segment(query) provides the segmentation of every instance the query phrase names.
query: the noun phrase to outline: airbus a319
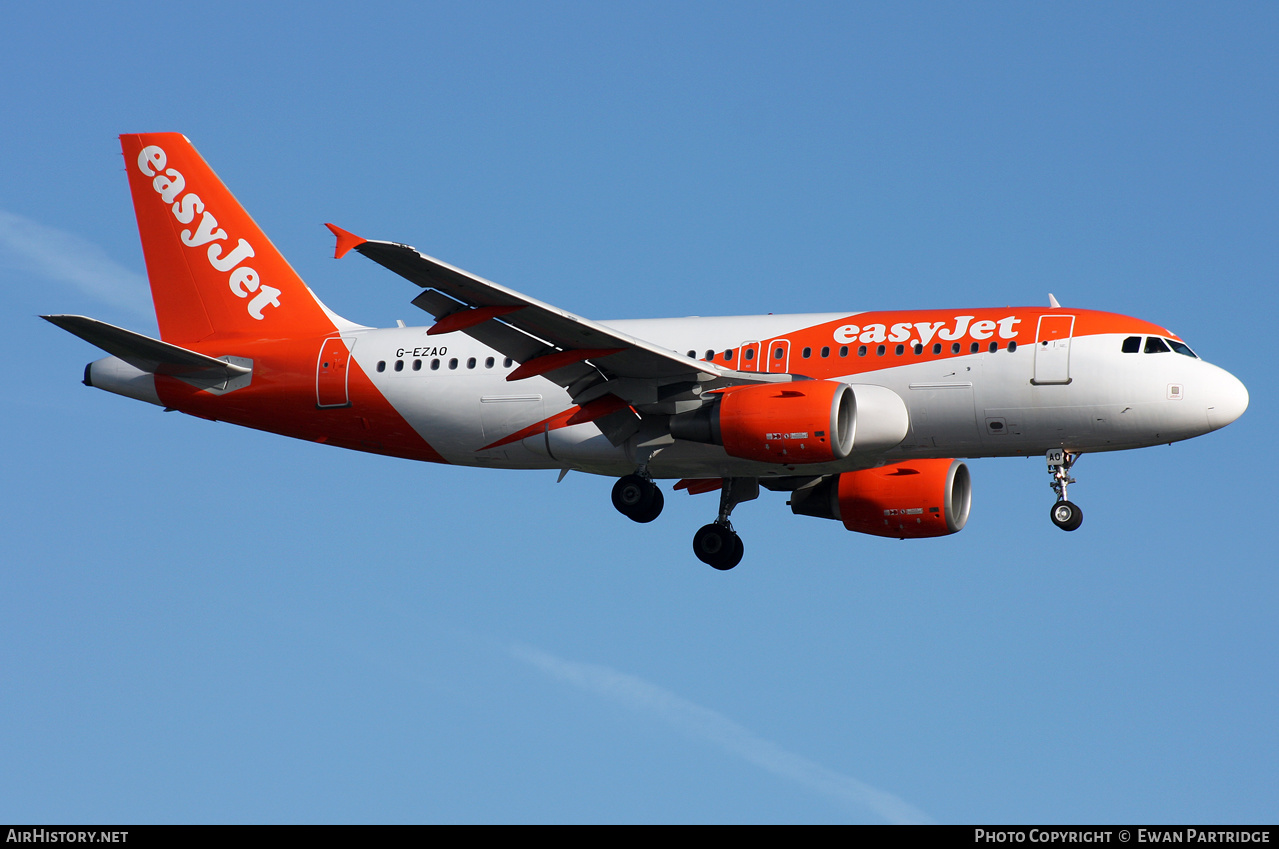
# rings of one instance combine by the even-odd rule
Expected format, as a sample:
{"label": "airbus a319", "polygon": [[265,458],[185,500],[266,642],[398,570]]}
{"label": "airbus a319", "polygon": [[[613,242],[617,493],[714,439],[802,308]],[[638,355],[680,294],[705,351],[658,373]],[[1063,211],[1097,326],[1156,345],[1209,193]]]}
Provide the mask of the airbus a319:
{"label": "airbus a319", "polygon": [[1049,516],[1064,531],[1079,528],[1083,512],[1068,497],[1072,466],[1080,455],[1170,443],[1207,433],[1233,422],[1248,406],[1248,392],[1236,377],[1198,357],[1177,334],[1150,322],[1117,314],[1058,306],[1004,308],[592,321],[473,275],[396,242],[366,240],[330,223],[338,259],[353,250],[421,287],[412,303],[432,317],[429,326],[378,329],[353,323],[330,311],[302,281],[183,135],[163,132],[121,138],[161,339],[155,339],[76,314],[44,317],[110,354],[86,366],[83,383],[172,410],[334,446],[424,461],[493,468],[574,470],[617,478],[611,492],[614,508],[637,523],[655,520],[665,500],[656,480],[675,479],[675,490],[719,493],[719,512],[692,540],[696,557],[719,570],[732,569],[745,550],[729,519],[734,507],[767,489],[787,493],[793,513],[843,522],[850,531],[904,539],[948,535],[965,527],[972,499],[971,473],[958,458],[1044,456],[1056,498]]}

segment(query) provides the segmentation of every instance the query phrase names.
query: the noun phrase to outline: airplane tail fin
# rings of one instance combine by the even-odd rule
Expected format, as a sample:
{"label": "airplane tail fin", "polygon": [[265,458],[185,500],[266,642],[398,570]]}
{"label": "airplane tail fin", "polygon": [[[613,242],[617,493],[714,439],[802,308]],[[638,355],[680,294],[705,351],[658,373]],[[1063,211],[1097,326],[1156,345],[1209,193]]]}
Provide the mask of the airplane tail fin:
{"label": "airplane tail fin", "polygon": [[280,338],[323,335],[355,326],[332,313],[319,301],[186,138],[179,133],[123,134],[121,140],[161,338],[180,345],[221,338]]}

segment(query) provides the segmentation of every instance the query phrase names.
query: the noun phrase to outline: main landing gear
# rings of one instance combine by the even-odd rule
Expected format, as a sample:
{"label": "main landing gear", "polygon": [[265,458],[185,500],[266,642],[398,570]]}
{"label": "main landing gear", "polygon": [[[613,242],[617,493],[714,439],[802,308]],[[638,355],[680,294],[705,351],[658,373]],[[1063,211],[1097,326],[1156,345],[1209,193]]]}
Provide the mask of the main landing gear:
{"label": "main landing gear", "polygon": [[612,491],[612,503],[619,512],[638,523],[650,523],[659,516],[664,506],[664,497],[660,489],[650,478],[637,474],[630,474],[619,479],[615,484]]}
{"label": "main landing gear", "polygon": [[[721,488],[719,514],[715,521],[700,528],[693,538],[693,550],[698,559],[718,570],[730,570],[740,563],[744,553],[744,544],[732,527],[729,517],[736,504],[757,498],[759,494],[758,480],[753,478],[724,478]],[[612,502],[617,510],[634,521],[641,523],[651,522],[662,512],[664,497],[660,489],[644,472],[640,471],[620,478],[612,489]]]}
{"label": "main landing gear", "polygon": [[715,521],[700,528],[693,538],[693,550],[698,559],[718,570],[730,570],[740,563],[744,553],[744,545],[738,534],[733,530],[729,517],[734,507],[739,503],[757,498],[759,494],[759,484],[755,478],[724,478],[721,490],[719,516]]}
{"label": "main landing gear", "polygon": [[1050,517],[1054,524],[1066,531],[1074,531],[1082,525],[1083,515],[1081,509],[1067,499],[1067,485],[1077,481],[1068,474],[1071,468],[1080,455],[1060,449],[1050,449],[1046,455],[1048,470],[1053,479],[1050,485],[1057,495],[1057,500],[1050,510]]}

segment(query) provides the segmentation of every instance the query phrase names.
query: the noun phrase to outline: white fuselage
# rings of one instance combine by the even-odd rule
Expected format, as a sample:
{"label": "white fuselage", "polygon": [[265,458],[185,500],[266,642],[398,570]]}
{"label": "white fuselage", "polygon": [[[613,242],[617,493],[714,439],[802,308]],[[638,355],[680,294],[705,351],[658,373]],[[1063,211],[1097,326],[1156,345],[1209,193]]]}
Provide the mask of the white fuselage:
{"label": "white fuselage", "polygon": [[[1134,448],[1186,439],[1229,424],[1248,403],[1245,389],[1231,374],[1196,357],[1174,353],[1122,353],[1121,344],[1131,333],[1076,336],[1054,364],[1035,343],[968,352],[945,359],[920,361],[909,346],[899,355],[891,344],[881,356],[876,345],[847,347],[830,343],[826,358],[812,345],[808,358],[790,344],[780,370],[850,383],[884,386],[899,394],[909,411],[910,433],[888,456],[852,458],[837,464],[803,467],[802,473],[815,474],[851,469],[903,458],[1037,455],[1057,446],[1078,453]],[[486,446],[574,406],[566,391],[543,377],[507,382],[513,367],[501,355],[459,332],[427,338],[425,328],[404,327],[344,334],[354,358],[388,400],[447,461],[454,464],[515,468],[572,468],[604,474],[623,474],[634,467],[637,438],[615,447],[591,423],[549,429],[486,451]],[[839,319],[843,314],[613,321],[606,325],[678,352],[702,356],[709,351],[742,350],[752,340],[775,340]],[[678,441],[655,455],[649,468],[656,477],[699,477],[794,475],[798,469],[732,458],[717,446]],[[1048,369],[1050,382],[1036,383],[1036,374]]]}

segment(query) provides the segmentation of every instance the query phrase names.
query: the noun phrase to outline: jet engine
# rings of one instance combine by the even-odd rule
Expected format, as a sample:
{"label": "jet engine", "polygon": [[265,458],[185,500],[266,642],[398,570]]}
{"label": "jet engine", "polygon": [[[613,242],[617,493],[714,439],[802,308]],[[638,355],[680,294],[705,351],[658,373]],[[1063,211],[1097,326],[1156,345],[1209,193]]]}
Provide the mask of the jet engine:
{"label": "jet engine", "polygon": [[732,387],[717,393],[720,397],[717,403],[670,417],[670,432],[679,439],[722,445],[730,456],[778,464],[808,464],[842,460],[856,451],[885,451],[899,444],[909,429],[909,415],[900,397],[887,388],[870,385],[854,386],[836,381],[808,380],[775,384],[760,384]]}
{"label": "jet engine", "polygon": [[965,463],[951,459],[928,459],[902,462],[875,468],[828,476],[793,493],[790,505],[795,514],[840,520],[849,531],[901,539],[942,536],[958,532],[966,524],[971,504],[971,477]]}

